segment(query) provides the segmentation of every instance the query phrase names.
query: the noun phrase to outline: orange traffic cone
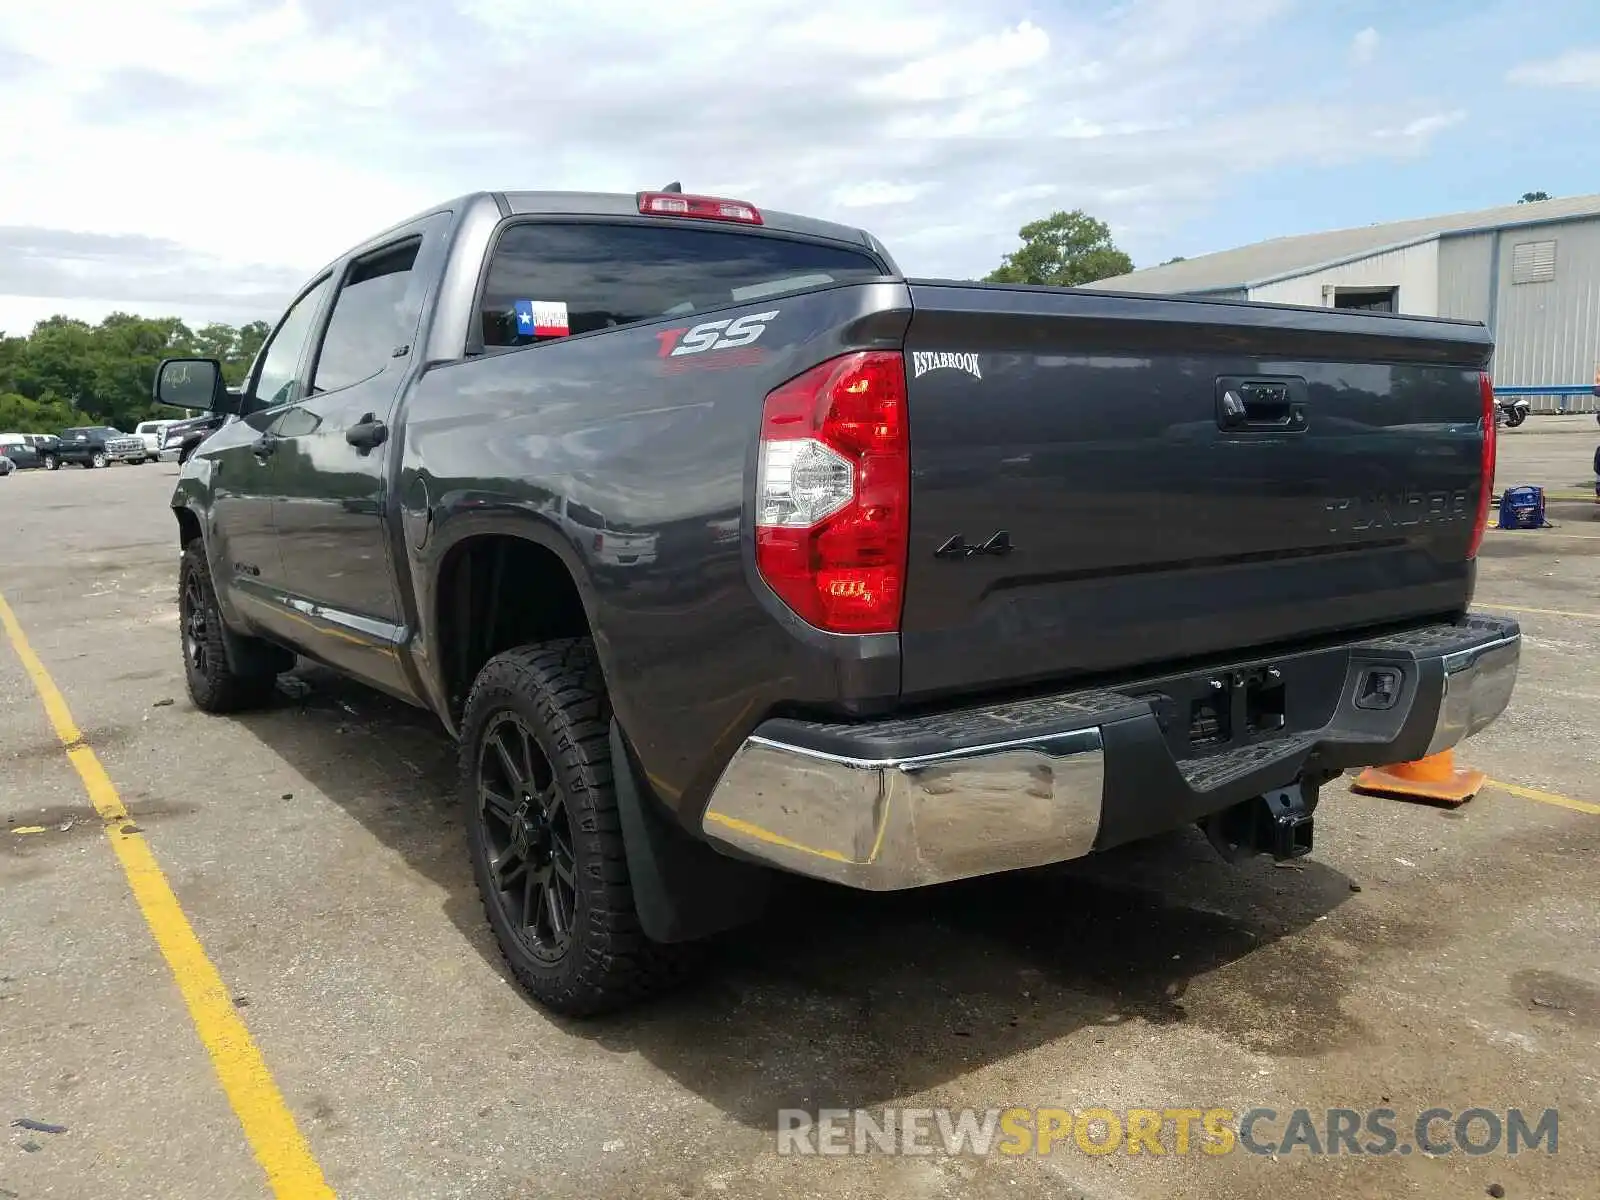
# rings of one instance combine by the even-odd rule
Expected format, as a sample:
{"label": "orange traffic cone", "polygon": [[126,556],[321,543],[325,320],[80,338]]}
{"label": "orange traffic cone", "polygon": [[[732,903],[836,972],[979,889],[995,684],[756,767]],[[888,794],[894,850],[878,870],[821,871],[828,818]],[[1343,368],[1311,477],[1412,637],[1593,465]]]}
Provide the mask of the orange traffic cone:
{"label": "orange traffic cone", "polygon": [[1363,771],[1352,786],[1352,790],[1358,793],[1402,799],[1423,799],[1459,804],[1471,799],[1485,784],[1487,777],[1484,772],[1458,768],[1454,766],[1453,750],[1446,750],[1420,760],[1381,767],[1370,767]]}

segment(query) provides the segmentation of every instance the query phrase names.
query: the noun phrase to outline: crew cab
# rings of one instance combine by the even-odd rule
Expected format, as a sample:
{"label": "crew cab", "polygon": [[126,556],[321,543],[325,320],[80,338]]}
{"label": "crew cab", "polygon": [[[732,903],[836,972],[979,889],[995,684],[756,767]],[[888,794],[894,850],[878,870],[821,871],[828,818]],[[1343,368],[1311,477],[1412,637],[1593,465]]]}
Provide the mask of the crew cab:
{"label": "crew cab", "polygon": [[785,873],[864,890],[901,889],[1071,860],[1195,822],[1224,856],[1306,854],[1320,790],[1348,768],[1413,760],[1451,748],[1495,719],[1511,700],[1521,649],[1517,623],[1470,611],[1496,453],[1489,335],[1481,323],[1203,299],[907,279],[875,237],[856,229],[671,189],[637,194],[483,193],[452,200],[375,236],[327,265],[293,299],[231,401],[214,360],[166,360],[154,380],[158,400],[228,415],[181,469],[171,502],[182,552],[178,614],[190,696],[213,713],[265,702],[300,654],[434,713],[457,742],[470,854],[490,925],[517,978],[547,1007],[580,1015],[626,1004],[678,977],[707,938],[759,913]]}
{"label": "crew cab", "polygon": [[89,468],[105,467],[114,462],[123,462],[138,465],[156,456],[148,452],[143,437],[126,434],[110,426],[86,426],[66,429],[59,434],[58,461],[62,464],[74,464]]}

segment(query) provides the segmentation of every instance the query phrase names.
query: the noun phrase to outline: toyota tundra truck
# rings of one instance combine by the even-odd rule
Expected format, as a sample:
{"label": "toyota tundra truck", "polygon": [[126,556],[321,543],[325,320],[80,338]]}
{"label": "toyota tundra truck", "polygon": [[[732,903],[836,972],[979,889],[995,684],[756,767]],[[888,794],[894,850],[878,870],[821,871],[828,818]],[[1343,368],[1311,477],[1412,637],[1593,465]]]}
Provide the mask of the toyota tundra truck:
{"label": "toyota tundra truck", "polygon": [[175,491],[182,659],[194,704],[216,714],[266,702],[298,654],[434,713],[456,743],[471,860],[489,923],[517,979],[550,1010],[587,1015],[635,1002],[681,976],[710,938],[759,914],[787,875],[863,890],[907,889],[1064,862],[1196,824],[1224,856],[1306,854],[1320,790],[1350,768],[1415,760],[1455,747],[1505,710],[1519,669],[1519,625],[1470,610],[1496,458],[1490,336],[1481,323],[1193,298],[907,279],[878,240],[861,230],[674,189],[634,194],[482,193],[451,200],[353,247],[310,279],[281,317],[235,396],[211,359],[168,359],[153,382],[158,400],[227,416],[182,467]]}

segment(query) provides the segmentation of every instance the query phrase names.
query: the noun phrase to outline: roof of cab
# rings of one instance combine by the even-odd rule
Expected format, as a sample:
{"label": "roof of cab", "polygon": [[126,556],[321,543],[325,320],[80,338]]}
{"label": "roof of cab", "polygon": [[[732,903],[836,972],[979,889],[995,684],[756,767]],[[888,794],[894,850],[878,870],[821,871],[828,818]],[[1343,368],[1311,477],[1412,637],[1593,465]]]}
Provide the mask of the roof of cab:
{"label": "roof of cab", "polygon": [[[477,206],[492,206],[509,215],[639,216],[638,193],[614,193],[567,191],[480,191],[456,196],[414,213],[349,248],[323,266],[319,275],[347,258],[358,255],[403,228],[429,216],[443,212],[463,213]],[[763,229],[861,246],[878,256],[896,276],[902,272],[886,247],[868,231],[859,228],[766,208],[756,203]],[[750,226],[731,225],[736,229]]]}
{"label": "roof of cab", "polygon": [[[512,214],[551,214],[639,217],[638,193],[527,191],[500,193]],[[761,215],[763,228],[861,245],[877,250],[876,241],[862,229],[771,209],[755,204]]]}

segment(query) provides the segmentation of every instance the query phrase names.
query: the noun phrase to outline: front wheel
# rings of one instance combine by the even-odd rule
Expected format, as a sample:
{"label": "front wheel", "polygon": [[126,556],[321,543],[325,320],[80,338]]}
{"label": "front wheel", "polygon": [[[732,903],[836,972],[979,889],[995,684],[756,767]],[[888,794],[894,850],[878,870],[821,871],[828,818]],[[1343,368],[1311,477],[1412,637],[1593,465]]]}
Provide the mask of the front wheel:
{"label": "front wheel", "polygon": [[195,538],[185,547],[180,566],[179,595],[179,623],[186,681],[192,700],[200,710],[215,713],[230,712],[263,704],[274,692],[277,672],[266,662],[251,660],[245,669],[236,670],[228,658],[223,625],[201,539]]}
{"label": "front wheel", "polygon": [[90,464],[91,468],[103,468],[107,466],[108,460],[105,454],[97,452],[92,455]]}
{"label": "front wheel", "polygon": [[680,981],[699,955],[696,944],[658,944],[643,934],[634,904],[617,808],[613,771],[609,738],[610,705],[591,641],[572,639],[516,648],[493,657],[479,672],[466,704],[458,765],[474,873],[491,929],[516,979],[544,1006],[564,1015],[585,1016],[623,1008]]}

